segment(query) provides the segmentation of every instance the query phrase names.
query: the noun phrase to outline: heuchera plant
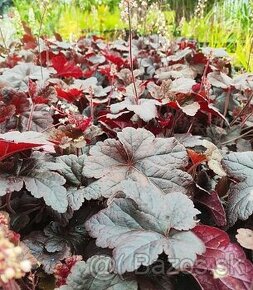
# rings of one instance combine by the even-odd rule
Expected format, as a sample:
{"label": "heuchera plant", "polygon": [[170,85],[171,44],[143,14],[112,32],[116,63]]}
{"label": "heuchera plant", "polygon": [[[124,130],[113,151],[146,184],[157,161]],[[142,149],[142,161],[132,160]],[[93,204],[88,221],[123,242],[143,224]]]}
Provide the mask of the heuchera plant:
{"label": "heuchera plant", "polygon": [[[252,290],[253,270],[252,258],[253,168],[253,96],[253,76],[247,73],[239,74],[234,71],[224,51],[212,49],[201,51],[195,42],[182,40],[171,43],[164,38],[156,36],[133,38],[131,42],[131,60],[129,54],[128,42],[121,40],[107,43],[100,37],[83,38],[75,43],[67,43],[59,40],[40,39],[38,48],[35,36],[23,37],[23,42],[7,51],[1,50],[0,99],[0,201],[1,211],[9,214],[10,220],[9,230],[20,235],[19,239],[26,250],[30,262],[33,266],[29,274],[24,275],[27,269],[16,275],[2,269],[4,263],[0,262],[0,284],[3,289],[9,289],[9,284],[18,289],[126,289],[131,290],[157,289]],[[27,49],[26,39],[35,43]],[[0,258],[4,250],[0,244]]]}

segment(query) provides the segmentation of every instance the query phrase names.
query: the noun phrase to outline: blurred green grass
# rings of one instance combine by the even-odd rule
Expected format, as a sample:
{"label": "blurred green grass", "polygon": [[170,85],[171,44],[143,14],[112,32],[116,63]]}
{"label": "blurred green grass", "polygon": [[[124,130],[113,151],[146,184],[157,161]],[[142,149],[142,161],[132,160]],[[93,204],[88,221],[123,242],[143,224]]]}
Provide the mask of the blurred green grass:
{"label": "blurred green grass", "polygon": [[[153,1],[147,0],[148,4],[147,9],[137,11],[134,19],[136,32],[141,35],[146,34],[161,33],[161,31],[168,37],[172,39],[176,37],[184,37],[197,40],[200,44],[204,46],[225,48],[231,56],[235,66],[253,72],[252,44],[253,34],[253,1],[247,0],[211,0],[207,1],[201,0],[167,0]],[[1,22],[1,33],[4,37],[7,33],[9,38],[21,37],[24,32],[20,21],[25,21],[35,35],[46,35],[50,37],[57,32],[66,40],[75,40],[84,35],[102,35],[106,38],[111,39],[122,37],[128,25],[121,20],[118,5],[120,0],[37,0],[33,1],[29,0],[13,0],[12,6],[9,0],[5,0],[0,8],[6,12]],[[205,4],[201,15],[198,13],[197,8],[201,1]],[[137,1],[140,5],[142,1]],[[4,32],[7,28],[8,33]]]}

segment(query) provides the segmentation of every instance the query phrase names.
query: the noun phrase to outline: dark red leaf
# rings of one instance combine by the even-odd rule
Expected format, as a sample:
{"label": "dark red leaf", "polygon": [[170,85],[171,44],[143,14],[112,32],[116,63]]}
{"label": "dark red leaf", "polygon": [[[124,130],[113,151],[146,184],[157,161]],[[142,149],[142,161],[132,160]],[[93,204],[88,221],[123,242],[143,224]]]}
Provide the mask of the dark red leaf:
{"label": "dark red leaf", "polygon": [[91,122],[91,118],[85,118],[81,115],[69,115],[69,120],[70,124],[75,125],[75,127],[79,129],[83,132],[88,128]]}
{"label": "dark red leaf", "polygon": [[101,36],[99,36],[93,35],[92,37],[93,41],[97,42],[95,41],[99,40],[103,40],[105,39]]}
{"label": "dark red leaf", "polygon": [[61,99],[63,99],[67,101],[68,102],[73,103],[75,101],[79,100],[79,98],[83,95],[83,91],[78,89],[74,88],[67,90],[63,90],[62,88],[58,87],[56,87],[57,96]]}
{"label": "dark red leaf", "polygon": [[63,41],[62,37],[59,33],[55,32],[54,31],[54,35],[56,40],[61,42],[62,41]]}
{"label": "dark red leaf", "polygon": [[8,57],[6,59],[6,63],[9,68],[13,68],[16,65],[22,60],[22,57],[21,57],[16,54],[11,54],[13,55],[8,55]]}
{"label": "dark red leaf", "polygon": [[158,120],[158,124],[159,124],[161,128],[166,128],[170,127],[173,123],[173,119],[172,115],[168,115],[167,117],[163,118],[159,117]]}
{"label": "dark red leaf", "polygon": [[12,131],[14,132],[9,132],[4,134],[0,134],[0,160],[2,160],[15,153],[41,146],[43,145],[50,144],[44,137],[42,133],[28,131],[28,132],[21,133],[16,131]]}
{"label": "dark red leaf", "polygon": [[52,64],[53,68],[57,71],[57,75],[61,77],[63,77],[70,78],[68,77],[81,78],[83,75],[83,73],[80,67],[76,66],[74,62],[72,61],[68,61],[63,55],[59,55],[52,58]]}
{"label": "dark red leaf", "polygon": [[36,104],[48,104],[49,100],[45,98],[42,96],[37,96],[33,98],[33,103]]}
{"label": "dark red leaf", "polygon": [[174,101],[171,101],[167,103],[168,106],[174,109],[179,109],[178,102]]}
{"label": "dark red leaf", "polygon": [[178,43],[180,49],[182,50],[188,47],[194,49],[196,49],[196,43],[195,41],[183,40]]}
{"label": "dark red leaf", "polygon": [[1,106],[0,109],[0,123],[1,123],[7,120],[13,116],[15,114],[16,110],[15,106],[13,105],[9,105],[7,106]]}
{"label": "dark red leaf", "polygon": [[121,57],[114,54],[108,53],[106,53],[102,54],[106,57],[107,61],[108,61],[116,65],[117,65],[118,69],[119,68],[123,67],[126,63],[126,60]]}
{"label": "dark red leaf", "polygon": [[8,106],[8,105],[12,105],[15,106],[17,115],[18,114],[21,114],[29,109],[30,106],[27,94],[23,92],[17,91],[13,89],[8,88],[4,88],[2,92],[2,97],[0,97],[1,100]]}
{"label": "dark red leaf", "polygon": [[105,66],[103,67],[98,70],[99,72],[100,73],[105,76],[106,76],[109,81],[111,82],[112,80],[115,76],[112,72],[111,67],[109,66]]}
{"label": "dark red leaf", "polygon": [[210,194],[210,195],[203,191],[197,195],[194,200],[202,204],[209,209],[210,212],[216,224],[216,225],[221,227],[226,225],[227,223],[226,214],[224,208],[218,195],[216,191],[212,191]]}
{"label": "dark red leaf", "polygon": [[37,47],[37,41],[35,37],[33,35],[29,34],[24,34],[22,40],[22,42],[24,46],[24,48],[28,50],[29,49],[33,49]]}
{"label": "dark red leaf", "polygon": [[37,91],[37,87],[36,82],[30,79],[29,78],[28,84],[29,94],[32,98],[36,95]]}
{"label": "dark red leaf", "polygon": [[92,77],[95,73],[96,72],[96,68],[92,67],[88,67],[90,68],[88,69],[83,72],[83,76],[84,78],[88,78]]}
{"label": "dark red leaf", "polygon": [[207,62],[207,57],[202,53],[197,53],[192,57],[191,62],[193,64],[198,64],[196,65],[202,64],[206,64]]}
{"label": "dark red leaf", "polygon": [[192,274],[199,283],[203,290],[249,290],[252,284],[253,270],[253,264],[247,259],[243,250],[237,245],[230,242],[227,233],[217,228],[202,225],[194,227],[193,232],[205,243],[206,251],[204,254],[198,256],[191,271]]}
{"label": "dark red leaf", "polygon": [[227,121],[224,117],[219,111],[217,108],[215,108],[209,100],[200,94],[194,94],[195,100],[196,101],[199,103],[200,107],[200,109],[202,112],[209,113],[214,116],[215,116],[222,118],[226,123]]}
{"label": "dark red leaf", "polygon": [[107,118],[106,114],[101,114],[98,121],[100,122],[103,127],[104,131],[111,137],[115,137],[115,135],[119,128],[121,131],[123,128],[130,127],[134,127],[134,125],[130,119],[131,119],[132,113],[127,113],[123,115],[116,119],[111,119]]}
{"label": "dark red leaf", "polygon": [[66,280],[72,268],[76,263],[77,262],[82,260],[82,256],[79,256],[75,255],[77,256],[72,256],[67,258],[62,262],[60,262],[55,266],[54,271],[54,275],[56,279],[56,284],[59,288],[61,285],[65,285],[67,283]]}
{"label": "dark red leaf", "polygon": [[206,156],[204,154],[195,152],[195,151],[191,149],[187,149],[188,156],[190,157],[191,161],[194,165],[202,163],[202,162],[207,160]]}
{"label": "dark red leaf", "polygon": [[194,93],[195,92],[198,93],[200,91],[201,87],[201,83],[196,83],[198,84],[193,85],[192,89]]}
{"label": "dark red leaf", "polygon": [[38,55],[37,60],[38,64],[43,66],[47,66],[51,65],[51,59],[54,57],[61,55],[62,55],[64,54],[60,53],[58,55],[54,53],[53,52],[48,50],[45,50],[43,51]]}

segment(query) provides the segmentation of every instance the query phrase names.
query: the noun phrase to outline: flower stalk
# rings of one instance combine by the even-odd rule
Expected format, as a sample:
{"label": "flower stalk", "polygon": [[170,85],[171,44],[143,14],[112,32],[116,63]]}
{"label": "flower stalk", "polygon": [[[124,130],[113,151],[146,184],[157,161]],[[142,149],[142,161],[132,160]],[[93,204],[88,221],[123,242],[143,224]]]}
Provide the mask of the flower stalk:
{"label": "flower stalk", "polygon": [[126,21],[128,22],[129,36],[129,61],[130,65],[131,75],[134,91],[135,99],[135,103],[138,104],[138,100],[139,98],[137,90],[135,78],[134,73],[133,57],[132,44],[133,37],[132,24],[131,18],[132,16],[132,9],[137,7],[137,3],[133,0],[122,0],[119,5],[119,7],[121,10],[121,18]]}

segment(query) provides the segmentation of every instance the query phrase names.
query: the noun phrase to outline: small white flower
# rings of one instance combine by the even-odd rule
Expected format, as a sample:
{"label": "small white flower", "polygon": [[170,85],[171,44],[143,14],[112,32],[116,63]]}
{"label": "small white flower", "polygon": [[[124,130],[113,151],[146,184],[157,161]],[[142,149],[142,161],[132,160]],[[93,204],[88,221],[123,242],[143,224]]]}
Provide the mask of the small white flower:
{"label": "small white flower", "polygon": [[24,260],[20,262],[20,267],[23,272],[30,272],[31,268],[31,262],[28,260]]}
{"label": "small white flower", "polygon": [[15,277],[15,272],[13,268],[10,267],[5,270],[3,275],[1,275],[3,281],[7,281],[10,280]]}

